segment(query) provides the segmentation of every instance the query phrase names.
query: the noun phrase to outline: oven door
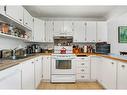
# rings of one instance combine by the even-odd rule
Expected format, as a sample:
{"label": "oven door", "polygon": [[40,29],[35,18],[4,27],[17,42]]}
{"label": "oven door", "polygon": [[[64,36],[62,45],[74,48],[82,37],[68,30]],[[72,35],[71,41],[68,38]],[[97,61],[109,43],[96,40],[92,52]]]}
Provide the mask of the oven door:
{"label": "oven door", "polygon": [[64,58],[59,58],[61,59],[52,59],[52,74],[75,74],[75,65],[77,64],[75,64],[73,59],[69,59],[68,57],[68,59]]}

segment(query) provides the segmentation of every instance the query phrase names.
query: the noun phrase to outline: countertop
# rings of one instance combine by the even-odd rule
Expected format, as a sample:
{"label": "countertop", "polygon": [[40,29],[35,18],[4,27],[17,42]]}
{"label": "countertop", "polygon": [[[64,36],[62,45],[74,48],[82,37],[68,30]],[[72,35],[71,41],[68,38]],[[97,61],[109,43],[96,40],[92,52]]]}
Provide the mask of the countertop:
{"label": "countertop", "polygon": [[[36,53],[38,54],[34,54],[34,55],[23,59],[15,60],[0,60],[0,71],[5,69],[19,64],[23,62],[37,57],[40,56],[53,55],[50,53]],[[123,57],[114,55],[109,54],[111,55],[98,54],[94,53],[79,53],[74,55],[84,55],[93,56],[91,55],[96,56],[98,56],[108,58],[114,60],[123,62],[127,63],[127,57]]]}
{"label": "countertop", "polygon": [[36,54],[32,55],[34,56],[29,56],[29,57],[17,60],[2,60],[1,58],[0,63],[0,71],[5,69],[19,64],[25,61],[38,57],[38,56],[51,55],[51,53],[38,53]]}

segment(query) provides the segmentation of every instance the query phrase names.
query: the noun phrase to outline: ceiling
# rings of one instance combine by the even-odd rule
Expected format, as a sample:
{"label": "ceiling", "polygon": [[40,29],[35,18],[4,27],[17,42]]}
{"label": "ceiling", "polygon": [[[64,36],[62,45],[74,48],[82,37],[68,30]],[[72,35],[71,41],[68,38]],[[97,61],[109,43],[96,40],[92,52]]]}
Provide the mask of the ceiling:
{"label": "ceiling", "polygon": [[55,17],[57,17],[61,18],[66,17],[71,18],[69,17],[78,18],[106,18],[109,14],[110,13],[119,6],[24,6],[30,13],[32,16],[37,17],[50,17],[48,18],[52,17],[50,18]]}

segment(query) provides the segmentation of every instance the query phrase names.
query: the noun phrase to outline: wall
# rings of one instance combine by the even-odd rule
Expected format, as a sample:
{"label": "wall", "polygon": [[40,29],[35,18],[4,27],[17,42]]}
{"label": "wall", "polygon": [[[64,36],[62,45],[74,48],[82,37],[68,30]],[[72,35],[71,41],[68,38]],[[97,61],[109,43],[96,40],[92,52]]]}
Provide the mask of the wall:
{"label": "wall", "polygon": [[5,38],[0,37],[0,49],[13,49],[20,46],[21,47],[25,47],[27,44],[20,40],[15,39]]}
{"label": "wall", "polygon": [[108,20],[107,23],[108,21],[108,41],[111,45],[111,53],[115,53],[119,54],[120,51],[127,51],[127,43],[118,43],[118,26],[127,26],[127,13],[125,14],[124,14],[116,18]]}

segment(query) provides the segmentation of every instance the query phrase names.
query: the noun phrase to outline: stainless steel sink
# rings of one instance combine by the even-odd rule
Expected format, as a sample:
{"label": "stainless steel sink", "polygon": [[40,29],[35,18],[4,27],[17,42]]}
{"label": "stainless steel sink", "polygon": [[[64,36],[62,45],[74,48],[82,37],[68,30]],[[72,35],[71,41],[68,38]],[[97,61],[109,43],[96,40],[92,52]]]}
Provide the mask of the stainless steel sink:
{"label": "stainless steel sink", "polygon": [[24,56],[16,56],[16,58],[14,59],[12,57],[8,58],[2,58],[2,60],[17,60],[23,59],[27,58],[31,56],[35,56],[32,54]]}

